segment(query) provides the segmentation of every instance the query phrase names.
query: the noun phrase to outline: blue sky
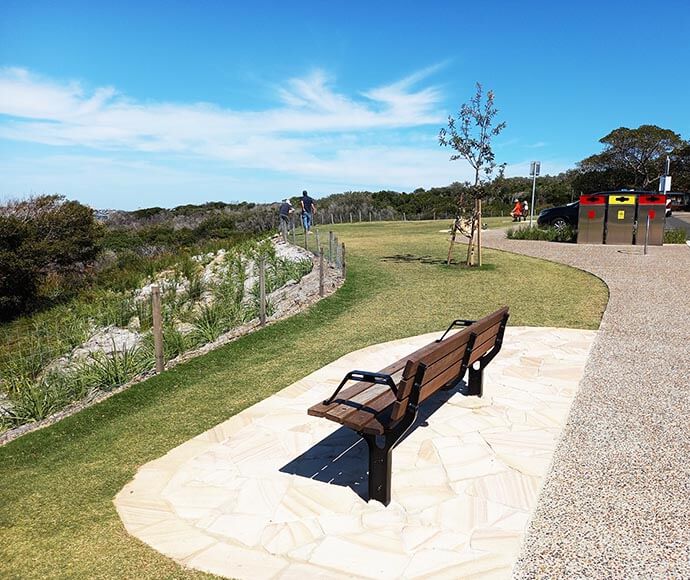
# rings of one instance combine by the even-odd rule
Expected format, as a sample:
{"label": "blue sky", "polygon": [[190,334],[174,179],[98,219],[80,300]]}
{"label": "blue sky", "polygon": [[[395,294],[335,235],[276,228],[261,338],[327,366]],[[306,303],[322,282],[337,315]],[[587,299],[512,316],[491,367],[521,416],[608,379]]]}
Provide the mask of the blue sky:
{"label": "blue sky", "polygon": [[495,92],[499,115],[509,126],[495,141],[496,161],[507,163],[507,175],[526,175],[531,160],[541,160],[543,173],[558,173],[600,149],[598,140],[616,127],[656,124],[690,138],[690,0],[636,2],[425,1],[234,2],[230,1],[70,1],[3,0],[0,4],[0,199],[55,192],[96,207],[129,209],[211,201],[274,201],[307,189],[317,197],[347,190],[415,190],[469,179],[470,169],[463,161],[449,162],[450,151],[438,146],[437,136],[446,119],[473,95],[476,81]]}

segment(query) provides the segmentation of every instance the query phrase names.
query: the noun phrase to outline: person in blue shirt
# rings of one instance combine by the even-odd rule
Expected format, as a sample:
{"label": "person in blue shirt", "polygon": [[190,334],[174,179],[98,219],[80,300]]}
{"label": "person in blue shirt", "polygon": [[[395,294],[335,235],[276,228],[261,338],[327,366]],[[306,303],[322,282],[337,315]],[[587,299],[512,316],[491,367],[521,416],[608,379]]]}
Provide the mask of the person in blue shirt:
{"label": "person in blue shirt", "polygon": [[309,234],[311,226],[313,222],[313,216],[316,212],[316,205],[314,201],[308,194],[308,193],[305,189],[302,194],[301,202],[302,214],[302,220],[305,231]]}

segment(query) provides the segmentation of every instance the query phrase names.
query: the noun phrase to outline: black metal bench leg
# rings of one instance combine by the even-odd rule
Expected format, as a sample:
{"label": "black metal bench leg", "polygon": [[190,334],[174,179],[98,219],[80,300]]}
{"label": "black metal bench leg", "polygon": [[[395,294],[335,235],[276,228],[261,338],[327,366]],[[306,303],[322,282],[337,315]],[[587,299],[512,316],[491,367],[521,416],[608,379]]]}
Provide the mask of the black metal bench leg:
{"label": "black metal bench leg", "polygon": [[471,365],[469,369],[468,383],[467,396],[475,396],[482,397],[483,393],[483,376],[484,368],[480,361],[478,370]]}
{"label": "black metal bench leg", "polygon": [[374,499],[387,506],[391,500],[391,495],[392,451],[394,445],[390,444],[387,437],[383,448],[377,445],[377,437],[374,435],[362,435],[367,443],[369,450],[369,474],[368,478],[369,500]]}

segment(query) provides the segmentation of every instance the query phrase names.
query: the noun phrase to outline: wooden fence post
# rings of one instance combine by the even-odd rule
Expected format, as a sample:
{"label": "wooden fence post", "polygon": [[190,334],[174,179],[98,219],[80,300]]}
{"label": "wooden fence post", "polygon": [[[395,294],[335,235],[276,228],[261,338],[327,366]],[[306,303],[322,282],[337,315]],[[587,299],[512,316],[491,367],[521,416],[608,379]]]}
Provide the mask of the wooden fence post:
{"label": "wooden fence post", "polygon": [[321,248],[320,241],[319,233],[318,229],[315,228],[314,232],[315,234],[316,244],[316,248],[315,253],[317,253],[319,252]]}
{"label": "wooden fence post", "polygon": [[333,231],[329,231],[329,263],[334,263],[333,256],[333,251],[334,235]]}
{"label": "wooden fence post", "polygon": [[320,297],[324,297],[324,279],[325,275],[324,266],[324,253],[323,249],[320,249],[319,254],[319,293]]}
{"label": "wooden fence post", "polygon": [[293,220],[292,225],[292,237],[293,245],[296,245],[296,228]]}
{"label": "wooden fence post", "polygon": [[345,243],[342,243],[341,265],[342,269],[342,276],[344,280],[346,277],[346,254]]}
{"label": "wooden fence post", "polygon": [[153,328],[153,334],[156,372],[161,373],[164,369],[165,364],[164,359],[163,334],[162,327],[161,302],[160,289],[157,284],[152,284],[151,289]]}
{"label": "wooden fence post", "polygon": [[260,300],[259,311],[260,325],[265,327],[266,321],[266,300],[265,277],[265,261],[262,256],[259,263],[259,280]]}

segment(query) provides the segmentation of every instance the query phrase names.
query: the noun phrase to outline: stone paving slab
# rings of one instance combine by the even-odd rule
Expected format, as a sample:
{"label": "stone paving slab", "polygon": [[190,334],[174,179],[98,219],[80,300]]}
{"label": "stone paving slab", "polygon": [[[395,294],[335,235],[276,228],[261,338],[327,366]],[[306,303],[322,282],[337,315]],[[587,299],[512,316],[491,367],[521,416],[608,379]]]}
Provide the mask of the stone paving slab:
{"label": "stone paving slab", "polygon": [[329,421],[308,416],[306,409],[329,395],[347,371],[357,368],[377,370],[439,337],[439,332],[377,345],[347,355],[169,452],[163,457],[144,465],[115,499],[115,505],[128,532],[187,567],[238,579],[344,578],[509,578],[596,333],[582,330],[508,327],[502,352],[486,370],[484,399],[464,397],[455,391],[439,393],[423,405],[415,430],[393,451],[393,500],[387,508],[377,502],[367,502],[367,447],[356,434]]}

